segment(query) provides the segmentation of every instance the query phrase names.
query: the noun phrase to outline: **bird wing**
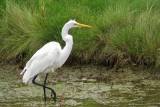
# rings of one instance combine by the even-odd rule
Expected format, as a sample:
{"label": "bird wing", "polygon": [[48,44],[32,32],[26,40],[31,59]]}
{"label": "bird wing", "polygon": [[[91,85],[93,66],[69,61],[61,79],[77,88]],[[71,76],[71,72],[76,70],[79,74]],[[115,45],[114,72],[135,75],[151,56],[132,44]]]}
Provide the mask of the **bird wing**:
{"label": "bird wing", "polygon": [[59,57],[61,50],[62,50],[59,43],[55,42],[52,42],[48,43],[45,45],[35,53],[27,63],[25,68],[24,69],[21,74],[25,71],[26,71],[23,77],[23,82],[27,83],[29,79],[42,72],[49,67],[53,66],[56,62],[58,57]]}
{"label": "bird wing", "polygon": [[55,60],[54,59],[58,57],[60,55],[60,51],[62,50],[59,44],[60,43],[55,42],[52,42],[48,43],[45,45],[35,53],[27,63],[26,66],[29,67],[32,63],[32,61],[39,60],[39,61],[42,60],[43,62],[48,61],[49,61],[51,65],[52,65]]}

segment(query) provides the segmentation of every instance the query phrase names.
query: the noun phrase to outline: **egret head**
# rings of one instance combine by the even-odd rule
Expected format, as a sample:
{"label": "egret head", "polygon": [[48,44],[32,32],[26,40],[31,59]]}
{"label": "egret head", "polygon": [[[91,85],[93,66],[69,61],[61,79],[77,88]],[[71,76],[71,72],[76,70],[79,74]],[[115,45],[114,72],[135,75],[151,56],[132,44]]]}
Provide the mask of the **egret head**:
{"label": "egret head", "polygon": [[71,20],[67,22],[62,29],[62,37],[64,41],[68,41],[67,40],[66,36],[69,37],[68,33],[69,29],[76,27],[80,27],[93,28],[91,26],[82,24],[79,23],[74,20]]}
{"label": "egret head", "polygon": [[72,28],[73,27],[80,27],[93,28],[91,26],[82,24],[79,23],[74,20],[71,20],[66,23]]}

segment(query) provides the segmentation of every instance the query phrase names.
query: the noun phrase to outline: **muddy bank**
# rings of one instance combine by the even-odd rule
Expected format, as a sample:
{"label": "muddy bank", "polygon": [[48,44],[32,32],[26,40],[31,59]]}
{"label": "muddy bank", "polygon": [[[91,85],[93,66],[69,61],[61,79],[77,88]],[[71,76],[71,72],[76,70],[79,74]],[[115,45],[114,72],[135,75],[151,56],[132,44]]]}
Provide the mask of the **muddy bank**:
{"label": "muddy bank", "polygon": [[[133,71],[128,68],[119,70],[115,72],[111,70],[106,70],[106,68],[96,67],[92,66],[72,67],[63,67],[52,74],[49,74],[49,77],[47,81],[47,85],[55,90],[57,94],[57,101],[58,102],[54,103],[50,95],[50,91],[47,90],[47,101],[45,104],[43,97],[43,92],[42,88],[29,83],[29,84],[22,84],[22,77],[18,74],[22,71],[16,66],[10,66],[12,65],[4,66],[1,65],[0,70],[1,75],[0,76],[0,106],[26,107],[33,106],[60,106],[60,102],[63,107],[67,106],[86,107],[94,107],[101,106],[99,107],[112,106],[159,106],[160,104],[160,75],[158,72],[152,73],[147,72],[149,71]],[[39,83],[43,83],[44,75],[40,75],[38,81]],[[63,101],[61,98],[62,94],[64,97]]]}

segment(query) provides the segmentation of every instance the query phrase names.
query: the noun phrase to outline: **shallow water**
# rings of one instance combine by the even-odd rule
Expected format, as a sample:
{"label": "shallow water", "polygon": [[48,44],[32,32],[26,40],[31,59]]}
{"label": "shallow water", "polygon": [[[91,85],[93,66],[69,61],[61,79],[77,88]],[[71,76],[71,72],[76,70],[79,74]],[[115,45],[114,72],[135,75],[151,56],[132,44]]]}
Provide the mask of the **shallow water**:
{"label": "shallow water", "polygon": [[[111,83],[106,81],[98,81],[95,79],[89,79],[85,78],[77,79],[72,79],[68,80],[68,76],[67,79],[63,81],[56,80],[52,81],[50,76],[49,80],[47,83],[48,86],[53,88],[56,91],[57,95],[57,102],[55,103],[51,98],[50,93],[51,95],[50,91],[47,91],[47,101],[45,104],[43,97],[43,91],[41,87],[33,85],[34,84],[23,84],[21,78],[18,73],[11,73],[9,77],[7,73],[2,73],[1,77],[0,86],[0,106],[5,107],[10,107],[8,106],[17,107],[23,107],[40,106],[44,107],[53,106],[53,105],[59,107],[60,105],[63,107],[75,106],[78,107],[106,107],[113,106],[117,107],[122,106],[120,107],[135,106],[141,107],[146,106],[152,106],[156,107],[160,106],[160,80],[148,79],[144,79],[140,81],[136,81],[120,82],[116,81]],[[64,95],[64,99],[61,98],[62,95]],[[42,81],[39,82],[42,83]],[[62,100],[61,102],[59,101]]]}

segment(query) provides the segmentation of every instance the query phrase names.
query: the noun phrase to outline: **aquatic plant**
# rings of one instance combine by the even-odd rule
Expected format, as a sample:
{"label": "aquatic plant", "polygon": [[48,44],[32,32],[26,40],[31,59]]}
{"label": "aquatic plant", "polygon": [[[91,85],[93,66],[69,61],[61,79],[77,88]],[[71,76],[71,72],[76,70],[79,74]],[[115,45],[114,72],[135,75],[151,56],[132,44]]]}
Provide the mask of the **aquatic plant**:
{"label": "aquatic plant", "polygon": [[155,66],[160,64],[158,50],[160,47],[159,17],[160,17],[159,13],[160,1],[156,0],[152,1],[144,0],[138,1],[140,0],[123,0],[119,1],[115,0],[96,0],[92,1],[88,0],[80,0],[76,2],[73,0],[57,0],[22,0],[9,0],[2,3],[0,13],[0,52],[1,60],[4,61],[14,60],[23,62],[23,59],[27,60],[41,47],[46,43],[50,41],[59,41],[64,47],[64,43],[61,39],[60,33],[63,25],[70,19],[76,19],[80,22],[88,24],[95,28],[91,30],[71,30],[70,34],[74,34],[74,43],[73,50],[71,56],[67,62],[69,64],[75,62],[83,64],[89,63],[100,64],[107,66],[115,67],[127,65]]}

